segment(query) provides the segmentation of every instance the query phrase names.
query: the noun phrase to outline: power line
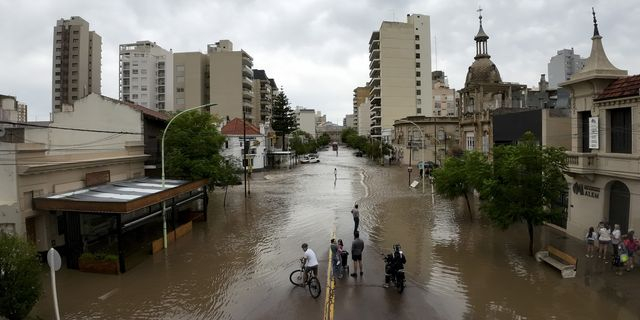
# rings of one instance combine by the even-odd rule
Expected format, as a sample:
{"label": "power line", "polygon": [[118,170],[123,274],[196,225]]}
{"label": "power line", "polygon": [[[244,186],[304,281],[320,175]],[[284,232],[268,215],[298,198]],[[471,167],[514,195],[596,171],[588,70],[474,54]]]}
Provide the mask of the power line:
{"label": "power line", "polygon": [[54,126],[41,125],[30,123],[24,123],[8,121],[0,121],[0,124],[10,124],[19,126],[34,127],[46,129],[51,129],[68,130],[73,131],[90,132],[99,133],[122,134],[137,135],[141,135],[144,133],[138,132],[114,131],[88,129],[70,128]]}

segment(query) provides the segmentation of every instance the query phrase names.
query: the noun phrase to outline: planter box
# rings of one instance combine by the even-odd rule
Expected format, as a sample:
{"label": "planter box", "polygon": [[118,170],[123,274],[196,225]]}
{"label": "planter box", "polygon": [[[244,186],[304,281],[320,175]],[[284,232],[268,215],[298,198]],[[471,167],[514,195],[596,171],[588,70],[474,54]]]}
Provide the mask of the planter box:
{"label": "planter box", "polygon": [[108,274],[119,274],[119,261],[89,260],[85,260],[81,259],[77,262],[79,262],[79,270],[85,272],[99,273]]}

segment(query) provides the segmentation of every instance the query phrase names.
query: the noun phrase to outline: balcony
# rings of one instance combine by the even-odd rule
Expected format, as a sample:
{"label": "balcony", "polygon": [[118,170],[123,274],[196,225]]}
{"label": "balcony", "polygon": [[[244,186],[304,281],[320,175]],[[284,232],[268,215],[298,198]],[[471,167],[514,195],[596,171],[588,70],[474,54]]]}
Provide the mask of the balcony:
{"label": "balcony", "polygon": [[375,59],[371,61],[369,65],[369,69],[372,70],[378,68],[380,68],[380,61],[379,59]]}
{"label": "balcony", "polygon": [[379,107],[381,99],[380,95],[372,95],[374,96],[370,96],[370,99],[372,106],[375,105]]}
{"label": "balcony", "polygon": [[369,94],[371,96],[380,95],[380,91],[381,89],[379,85],[373,85]]}
{"label": "balcony", "polygon": [[377,39],[370,41],[369,52],[373,51],[374,50],[378,50],[380,47],[380,41]]}
{"label": "balcony", "polygon": [[636,178],[640,177],[640,155],[636,154],[604,153],[583,153],[567,151],[567,174],[574,174],[591,175],[596,174],[613,176],[618,177],[627,177]]}
{"label": "balcony", "polygon": [[380,76],[380,70],[379,68],[375,68],[370,70],[370,75],[369,73],[370,78],[379,78]]}
{"label": "balcony", "polygon": [[243,98],[253,98],[253,91],[245,89],[243,91]]}
{"label": "balcony", "polygon": [[243,77],[242,81],[243,87],[248,88],[252,88],[253,86],[253,80],[247,77]]}
{"label": "balcony", "polygon": [[242,72],[243,76],[249,77],[252,78],[253,76],[253,72],[251,68],[245,65],[243,65]]}
{"label": "balcony", "polygon": [[370,50],[369,61],[379,60],[380,58],[380,51],[379,49],[375,49],[371,51]]}

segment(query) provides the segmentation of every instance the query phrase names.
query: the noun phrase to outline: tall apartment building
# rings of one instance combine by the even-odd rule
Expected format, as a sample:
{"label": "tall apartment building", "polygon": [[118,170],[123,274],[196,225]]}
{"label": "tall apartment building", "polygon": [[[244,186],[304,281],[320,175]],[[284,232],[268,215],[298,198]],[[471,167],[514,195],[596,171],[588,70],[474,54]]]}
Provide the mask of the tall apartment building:
{"label": "tall apartment building", "polygon": [[296,118],[297,124],[298,122],[299,129],[310,134],[314,138],[316,138],[317,134],[316,130],[317,124],[316,112],[314,109],[310,109],[299,106],[297,106],[295,110]]}
{"label": "tall apartment building", "polygon": [[356,87],[353,92],[354,92],[353,101],[354,126],[358,129],[359,118],[358,114],[361,113],[360,108],[368,98],[370,90],[370,88],[366,86],[362,87]]}
{"label": "tall apartment building", "polygon": [[207,46],[207,54],[196,52],[178,53],[174,54],[174,69],[175,103],[174,108],[178,110],[210,103],[217,103],[214,107],[210,108],[211,113],[216,115],[223,119],[243,118],[243,110],[247,122],[256,123],[253,112],[253,58],[243,50],[233,51],[233,43],[228,40],[222,40]]}
{"label": "tall apartment building", "polygon": [[209,102],[209,63],[207,55],[197,52],[186,52],[182,53],[173,53],[174,68],[173,79],[174,86],[173,90],[174,94],[174,99],[173,104],[175,110],[183,110],[189,107],[193,107],[205,104]]}
{"label": "tall apartment building", "polygon": [[431,66],[430,17],[422,14],[407,15],[407,23],[383,21],[379,30],[372,33],[369,43],[370,77],[369,85],[371,89],[369,96],[371,104],[371,136],[380,138],[384,132],[393,130],[393,124],[395,120],[414,115],[433,116]]}
{"label": "tall apartment building", "polygon": [[227,40],[221,40],[207,47],[210,70],[210,98],[212,103],[217,103],[218,105],[212,109],[212,113],[218,114],[223,117],[236,118],[242,118],[244,111],[245,121],[252,123],[258,123],[253,115],[253,73],[252,69],[253,63],[253,58],[243,50],[237,51],[233,51],[233,45],[231,41]]}
{"label": "tall apartment building", "polygon": [[274,92],[278,91],[274,80],[268,78],[264,70],[253,69],[253,74],[254,78],[253,83],[253,90],[254,94],[253,105],[253,116],[255,124],[264,124],[269,126],[272,112],[272,102],[275,97]]}
{"label": "tall apartment building", "polygon": [[575,54],[573,48],[569,49],[565,49],[557,51],[557,55],[551,58],[548,64],[549,84],[549,88],[554,89],[558,88],[558,84],[569,80],[572,75],[580,71],[584,66],[586,59],[580,57],[579,55]]}
{"label": "tall apartment building", "polygon": [[433,71],[432,74],[433,92],[432,90],[433,98],[433,116],[456,116],[458,115],[456,103],[456,98],[458,95],[454,89],[449,88],[447,79],[443,71]]}
{"label": "tall apartment building", "polygon": [[138,42],[127,44],[121,44],[119,47],[119,96],[121,100],[134,102],[134,103],[151,109],[173,111],[173,79],[173,54],[159,46],[154,42],[148,41],[136,41]]}
{"label": "tall apartment building", "polygon": [[89,31],[89,23],[80,17],[72,16],[70,20],[60,19],[54,28],[53,41],[53,66],[52,89],[52,105],[53,111],[62,111],[62,103],[69,104],[92,93],[101,94],[101,37],[93,31]]}

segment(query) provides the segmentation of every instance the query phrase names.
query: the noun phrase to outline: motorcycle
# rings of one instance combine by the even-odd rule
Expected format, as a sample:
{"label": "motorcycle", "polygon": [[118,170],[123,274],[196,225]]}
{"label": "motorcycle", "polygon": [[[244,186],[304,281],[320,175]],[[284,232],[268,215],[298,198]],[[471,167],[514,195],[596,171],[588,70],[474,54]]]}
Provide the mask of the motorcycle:
{"label": "motorcycle", "polygon": [[399,249],[400,245],[394,245],[394,253],[384,256],[385,266],[385,284],[389,284],[391,282],[399,293],[402,293],[405,287],[405,277],[403,265],[406,263],[406,259],[403,253]]}

